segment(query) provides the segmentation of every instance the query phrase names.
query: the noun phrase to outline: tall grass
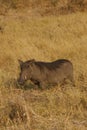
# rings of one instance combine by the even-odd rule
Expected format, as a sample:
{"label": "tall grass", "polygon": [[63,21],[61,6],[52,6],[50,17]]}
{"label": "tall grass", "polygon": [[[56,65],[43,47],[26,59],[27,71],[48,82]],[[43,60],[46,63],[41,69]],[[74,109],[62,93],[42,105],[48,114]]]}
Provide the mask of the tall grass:
{"label": "tall grass", "polygon": [[[18,14],[10,16],[0,16],[0,75],[0,129],[5,130],[10,130],[8,129],[16,130],[20,130],[18,129],[25,130],[86,130],[87,126],[87,67],[87,13],[77,13],[75,14],[70,14],[65,16],[61,16],[55,17],[57,16],[39,17],[29,17],[25,15],[21,16],[23,15]],[[25,85],[21,88],[17,85],[17,80],[20,70],[18,62],[18,59],[25,61],[33,58],[43,61],[51,61],[62,58],[66,58],[70,60],[73,64],[74,68],[74,75],[76,87],[73,87],[70,83],[65,85],[61,87],[60,85],[42,91],[38,89],[29,89],[29,85],[26,90]]]}

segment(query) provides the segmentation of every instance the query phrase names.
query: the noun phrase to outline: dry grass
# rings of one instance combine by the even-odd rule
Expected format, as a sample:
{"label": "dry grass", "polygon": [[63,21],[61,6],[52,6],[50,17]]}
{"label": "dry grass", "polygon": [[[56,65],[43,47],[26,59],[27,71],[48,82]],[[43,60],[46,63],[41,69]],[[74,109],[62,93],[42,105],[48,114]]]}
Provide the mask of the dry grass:
{"label": "dry grass", "polygon": [[[87,128],[87,69],[87,13],[77,13],[75,14],[70,14],[65,16],[61,16],[55,17],[57,16],[39,17],[28,17],[27,15],[23,15],[15,14],[11,16],[0,16],[0,130],[20,130],[18,129],[25,130],[86,130]],[[74,87],[70,84],[67,84],[62,87],[59,85],[43,91],[39,90],[31,89],[27,85],[27,91],[26,88],[19,88],[16,82],[17,76],[18,78],[19,70],[18,59],[26,60],[34,58],[37,60],[48,61],[52,61],[61,58],[66,58],[72,61],[74,68],[74,74],[76,87]]]}
{"label": "dry grass", "polygon": [[9,13],[9,12],[13,12],[10,10],[13,10],[17,12],[17,11],[20,12],[22,11],[23,13],[23,10],[30,13],[28,14],[31,15],[31,11],[33,15],[37,15],[44,16],[49,15],[47,16],[52,15],[67,14],[74,12],[80,11],[82,12],[86,11],[87,13],[87,0],[25,0],[27,1],[23,0],[1,0],[0,3],[0,14],[5,15]]}

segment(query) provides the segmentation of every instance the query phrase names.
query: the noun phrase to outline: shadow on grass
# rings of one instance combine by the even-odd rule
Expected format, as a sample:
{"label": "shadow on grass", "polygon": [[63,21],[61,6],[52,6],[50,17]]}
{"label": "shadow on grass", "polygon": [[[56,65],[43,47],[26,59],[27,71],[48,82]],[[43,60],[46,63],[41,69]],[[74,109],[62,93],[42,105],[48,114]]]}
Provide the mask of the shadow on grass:
{"label": "shadow on grass", "polygon": [[42,91],[47,90],[52,88],[54,86],[47,85],[47,86],[43,88],[42,86],[34,85],[33,83],[29,83],[24,85],[19,85],[17,82],[16,88],[19,88],[25,90],[41,90]]}
{"label": "shadow on grass", "polygon": [[38,89],[38,86],[35,85],[29,82],[28,82],[23,85],[19,85],[17,81],[17,79],[11,78],[6,81],[3,81],[3,85],[7,88],[13,88],[26,90],[33,89]]}
{"label": "shadow on grass", "polygon": [[37,87],[36,89],[36,86],[30,83],[29,84],[21,85],[20,86],[17,82],[16,87],[16,88],[20,89],[18,88],[25,90],[38,89]]}
{"label": "shadow on grass", "polygon": [[[13,78],[10,79],[5,82],[4,81],[5,87],[9,88],[13,88],[25,90],[42,90],[40,91],[45,90],[47,90],[52,88],[56,86],[55,84],[49,84],[45,86],[44,87],[33,84],[32,82],[28,81],[23,85],[19,85],[17,81],[17,79],[11,79]],[[67,79],[67,81],[62,83],[63,84],[59,84],[60,87],[61,85],[61,88],[65,87],[65,85],[69,84],[70,86],[75,87],[75,83],[74,85],[71,81],[70,83]]]}

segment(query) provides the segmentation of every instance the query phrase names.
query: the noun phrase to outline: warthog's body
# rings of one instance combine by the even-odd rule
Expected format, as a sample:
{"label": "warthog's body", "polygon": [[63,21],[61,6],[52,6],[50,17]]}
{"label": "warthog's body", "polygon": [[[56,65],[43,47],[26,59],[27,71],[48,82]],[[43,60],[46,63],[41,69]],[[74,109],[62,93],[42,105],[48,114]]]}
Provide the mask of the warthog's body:
{"label": "warthog's body", "polygon": [[43,87],[49,84],[55,85],[59,83],[61,83],[66,79],[70,79],[68,80],[73,81],[73,68],[72,64],[69,60],[63,59],[59,59],[61,60],[57,60],[53,62],[41,62],[33,60],[31,60],[24,62],[20,61],[20,65],[21,69],[20,78],[19,76],[18,82],[21,86],[22,85],[26,82],[24,81],[30,80],[35,84],[39,86]]}

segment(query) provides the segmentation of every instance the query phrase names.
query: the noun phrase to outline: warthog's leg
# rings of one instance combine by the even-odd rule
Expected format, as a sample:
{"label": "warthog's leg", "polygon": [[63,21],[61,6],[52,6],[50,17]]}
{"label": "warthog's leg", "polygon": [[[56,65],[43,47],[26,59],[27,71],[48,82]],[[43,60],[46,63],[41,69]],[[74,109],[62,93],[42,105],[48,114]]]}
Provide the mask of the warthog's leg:
{"label": "warthog's leg", "polygon": [[44,90],[46,87],[46,83],[42,81],[42,82],[39,83],[39,87]]}
{"label": "warthog's leg", "polygon": [[75,87],[75,83],[73,75],[69,75],[68,78],[74,87]]}
{"label": "warthog's leg", "polygon": [[73,75],[71,75],[67,76],[67,77],[63,79],[64,80],[59,83],[63,86],[64,84],[68,84],[69,82],[74,88],[75,84],[74,80]]}

